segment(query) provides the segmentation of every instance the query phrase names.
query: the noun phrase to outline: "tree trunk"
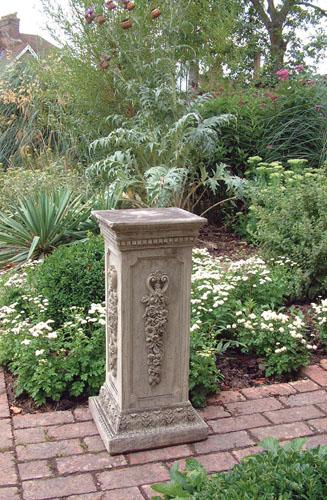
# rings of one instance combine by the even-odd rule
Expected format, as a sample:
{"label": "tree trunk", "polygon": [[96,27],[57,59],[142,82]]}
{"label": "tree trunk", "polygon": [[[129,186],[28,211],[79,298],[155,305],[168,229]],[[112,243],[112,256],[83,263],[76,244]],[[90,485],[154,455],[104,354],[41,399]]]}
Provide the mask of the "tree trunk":
{"label": "tree trunk", "polygon": [[273,26],[269,31],[270,43],[271,47],[270,48],[271,60],[274,71],[281,69],[284,65],[284,60],[287,44],[283,37],[283,32],[281,26]]}
{"label": "tree trunk", "polygon": [[261,56],[262,56],[261,52],[256,52],[254,56],[254,78],[256,79],[260,76],[261,64]]}
{"label": "tree trunk", "polygon": [[196,60],[190,62],[189,72],[188,79],[188,89],[193,91],[196,92],[198,88],[199,84],[199,62],[200,61]]}

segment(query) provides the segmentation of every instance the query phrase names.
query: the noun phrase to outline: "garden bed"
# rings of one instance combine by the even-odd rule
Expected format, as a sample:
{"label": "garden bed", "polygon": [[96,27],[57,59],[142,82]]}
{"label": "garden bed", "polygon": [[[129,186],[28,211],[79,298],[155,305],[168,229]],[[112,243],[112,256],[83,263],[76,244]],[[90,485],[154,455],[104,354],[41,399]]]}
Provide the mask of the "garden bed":
{"label": "garden bed", "polygon": [[[295,268],[287,269],[287,259],[283,258],[265,262],[256,254],[256,249],[226,230],[209,225],[202,230],[194,257],[194,266],[192,278],[192,318],[190,387],[193,404],[203,407],[207,395],[218,390],[240,389],[283,382],[295,381],[302,378],[300,368],[310,362],[317,362],[326,356],[323,346],[318,340],[309,303],[285,308],[285,299],[289,294]],[[28,326],[14,349],[10,347],[11,337],[7,335],[9,354],[19,349],[25,366],[24,371],[7,357],[9,367],[11,362],[14,369],[5,373],[9,402],[13,412],[30,413],[74,409],[78,404],[87,404],[87,395],[98,392],[103,376],[102,369],[103,357],[101,343],[104,336],[103,294],[96,283],[103,281],[102,239],[93,238],[87,243],[59,249],[40,266],[36,270],[39,277],[35,282],[35,269],[31,268],[32,283],[21,285],[18,277],[18,294],[21,298],[24,315],[30,316],[33,324],[37,323],[41,329],[35,336],[35,327]],[[289,337],[286,344],[292,356],[275,356],[274,349],[280,350],[278,331],[284,331],[284,325],[288,336],[296,331],[295,340]],[[49,369],[54,370],[55,381],[61,388],[55,399],[59,401],[51,402],[53,379],[46,374]],[[273,315],[271,320],[274,325],[273,333],[260,331],[262,320],[269,326],[270,320],[262,319],[261,314]],[[40,372],[43,379],[37,378],[33,383],[34,371],[30,366],[37,359],[40,368],[44,364],[45,371]],[[70,383],[65,385],[65,377],[70,375],[67,359],[74,374]],[[98,373],[94,376],[94,363],[90,363],[90,358],[97,359]],[[86,373],[87,378],[83,387],[79,387],[82,373]],[[21,394],[15,397],[14,384],[16,379]],[[263,336],[260,345],[251,344],[254,338]],[[230,343],[227,349],[217,347],[220,341]],[[71,283],[78,283],[78,290],[74,284],[74,297],[70,291]],[[98,294],[97,303],[92,305],[95,288]],[[304,348],[297,339],[298,335],[306,340]],[[313,342],[315,350],[308,351],[305,346]],[[247,331],[245,326],[248,322],[254,329]],[[249,344],[250,348],[244,351],[244,342]],[[10,279],[15,286],[17,275]],[[15,316],[15,312],[9,317],[9,324]],[[32,395],[37,383],[36,398]],[[80,339],[76,345],[76,335],[81,335]],[[65,319],[61,318],[60,310],[64,312]],[[269,303],[276,303],[272,311]],[[89,347],[96,356],[89,355]],[[282,307],[284,315],[278,314]],[[33,342],[37,342],[30,352]],[[86,306],[83,313],[82,303]],[[18,298],[12,298],[10,303]]]}

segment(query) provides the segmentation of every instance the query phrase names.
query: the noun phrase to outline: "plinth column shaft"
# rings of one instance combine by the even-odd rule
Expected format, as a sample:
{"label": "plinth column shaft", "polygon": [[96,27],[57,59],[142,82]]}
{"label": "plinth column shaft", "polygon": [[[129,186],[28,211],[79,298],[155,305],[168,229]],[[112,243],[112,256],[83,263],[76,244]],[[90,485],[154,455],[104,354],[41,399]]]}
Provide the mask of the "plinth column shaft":
{"label": "plinth column shaft", "polygon": [[190,292],[192,256],[192,248],[200,227],[206,220],[179,209],[118,210],[94,212],[105,240],[107,324],[106,331],[106,379],[98,397],[90,398],[90,408],[103,440],[108,450],[112,454],[198,440],[207,438],[208,428],[188,401]]}

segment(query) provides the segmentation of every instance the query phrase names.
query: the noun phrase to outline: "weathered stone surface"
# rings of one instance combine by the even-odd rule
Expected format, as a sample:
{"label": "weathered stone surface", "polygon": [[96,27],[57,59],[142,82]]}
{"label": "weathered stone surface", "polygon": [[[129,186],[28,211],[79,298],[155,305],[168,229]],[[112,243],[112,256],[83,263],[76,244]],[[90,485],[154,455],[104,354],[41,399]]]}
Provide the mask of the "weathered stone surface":
{"label": "weathered stone surface", "polygon": [[125,487],[136,486],[156,482],[167,481],[169,478],[168,472],[162,464],[148,464],[146,465],[142,465],[116,470],[109,471],[97,474],[97,478],[103,490],[119,489],[123,484]]}
{"label": "weathered stone surface", "polygon": [[[301,406],[320,403],[327,403],[327,394],[325,390],[317,390],[313,392],[308,392],[292,395],[288,397],[281,397],[280,399],[284,405],[292,407],[297,406]],[[271,409],[273,408],[268,408]]]}
{"label": "weathered stone surface", "polygon": [[293,394],[297,391],[289,384],[283,383],[285,384],[275,384],[267,385],[259,387],[254,387],[242,389],[243,395],[248,399],[258,399],[270,396],[281,396]]}
{"label": "weathered stone surface", "polygon": [[17,488],[15,487],[11,487],[7,488],[0,488],[0,500],[19,500],[20,498],[20,496]]}
{"label": "weathered stone surface", "polygon": [[38,460],[34,461],[28,462],[18,464],[19,473],[22,480],[35,479],[43,478],[52,476],[53,472],[50,468],[48,464],[47,460]]}
{"label": "weathered stone surface", "polygon": [[63,474],[79,472],[87,472],[96,470],[107,469],[111,469],[118,466],[122,466],[127,465],[126,459],[121,455],[117,455],[114,457],[110,457],[106,451],[102,453],[92,454],[84,454],[71,457],[66,457],[57,459],[57,467],[60,474]]}
{"label": "weathered stone surface", "polygon": [[206,441],[195,444],[195,448],[197,453],[208,453],[216,451],[230,450],[241,447],[245,446],[249,446],[255,444],[248,434],[244,431],[240,431],[236,432],[232,432],[224,434],[213,435],[209,437]]}
{"label": "weathered stone surface", "polygon": [[84,452],[78,439],[71,439],[73,440],[68,440],[49,442],[37,443],[33,444],[21,445],[17,446],[16,450],[17,450],[18,459],[22,461],[25,460],[44,459],[56,457],[67,456]]}
{"label": "weathered stone surface", "polygon": [[[227,404],[226,407],[234,416],[252,414],[270,410],[276,410],[282,408],[281,403],[276,399],[272,397],[267,397],[267,398],[255,400],[251,400],[240,402]],[[294,395],[295,398],[298,395]]]}
{"label": "weathered stone surface", "polygon": [[0,429],[1,427],[0,434],[0,449],[4,449],[12,447],[13,444],[10,419],[9,418],[7,419],[2,419],[0,422]]}
{"label": "weathered stone surface", "polygon": [[246,415],[238,417],[233,417],[215,420],[213,421],[208,421],[208,423],[212,428],[215,433],[224,433],[236,431],[249,429],[262,426],[269,425],[270,422],[260,414],[254,414],[252,415]]}
{"label": "weathered stone surface", "polygon": [[15,465],[14,454],[11,452],[0,453],[0,486],[7,485],[15,485],[18,481]]}
{"label": "weathered stone surface", "polygon": [[173,446],[164,448],[160,448],[152,450],[147,450],[130,454],[128,456],[128,460],[131,465],[137,465],[146,463],[151,462],[169,460],[175,460],[181,457],[187,457],[193,455],[192,451],[188,445],[181,445],[177,446]]}
{"label": "weathered stone surface", "polygon": [[54,412],[50,412],[34,414],[20,415],[15,416],[13,419],[14,428],[17,429],[44,426],[48,426],[68,423],[74,421],[73,414],[69,411],[58,411]]}
{"label": "weathered stone surface", "polygon": [[94,216],[99,222],[105,241],[107,325],[107,345],[106,380],[98,397],[90,398],[89,407],[107,450],[112,454],[179,444],[204,439],[208,436],[208,428],[197,412],[193,409],[188,400],[189,328],[192,248],[200,227],[206,220],[180,209],[171,208],[167,209],[118,210],[94,212]]}
{"label": "weathered stone surface", "polygon": [[309,406],[296,407],[269,412],[264,414],[270,421],[276,424],[281,424],[303,420],[307,420],[311,418],[317,418],[323,416],[323,413],[319,409],[312,405],[307,405]]}
{"label": "weathered stone surface", "polygon": [[302,422],[296,422],[292,423],[286,424],[254,429],[250,432],[259,440],[269,437],[274,437],[278,439],[291,439],[309,435],[314,434],[309,427]]}
{"label": "weathered stone surface", "polygon": [[309,366],[302,369],[302,373],[321,386],[327,387],[327,371],[316,365],[311,365],[313,366]]}
{"label": "weathered stone surface", "polygon": [[23,489],[24,499],[29,500],[44,500],[59,497],[65,497],[69,495],[75,494],[95,492],[96,488],[92,476],[89,474],[82,474],[66,477],[59,477],[48,479],[29,481],[25,481],[23,484]]}

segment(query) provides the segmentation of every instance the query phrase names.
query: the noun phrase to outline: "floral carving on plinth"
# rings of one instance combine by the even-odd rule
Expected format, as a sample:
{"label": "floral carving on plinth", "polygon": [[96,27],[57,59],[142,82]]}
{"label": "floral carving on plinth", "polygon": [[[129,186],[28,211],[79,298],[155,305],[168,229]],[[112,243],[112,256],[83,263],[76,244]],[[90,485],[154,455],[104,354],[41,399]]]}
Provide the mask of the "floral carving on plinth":
{"label": "floral carving on plinth", "polygon": [[145,312],[143,316],[145,323],[145,339],[147,346],[148,353],[147,360],[149,384],[152,386],[158,385],[161,380],[161,368],[164,355],[164,338],[167,334],[168,316],[168,297],[165,292],[167,291],[169,283],[169,279],[167,274],[159,270],[150,273],[146,283],[150,293],[142,298],[142,302],[145,306]]}
{"label": "floral carving on plinth", "polygon": [[110,265],[108,268],[107,295],[107,325],[108,347],[108,361],[109,369],[114,377],[118,376],[117,375],[117,341],[118,319],[118,305],[117,282],[117,272],[114,266]]}

